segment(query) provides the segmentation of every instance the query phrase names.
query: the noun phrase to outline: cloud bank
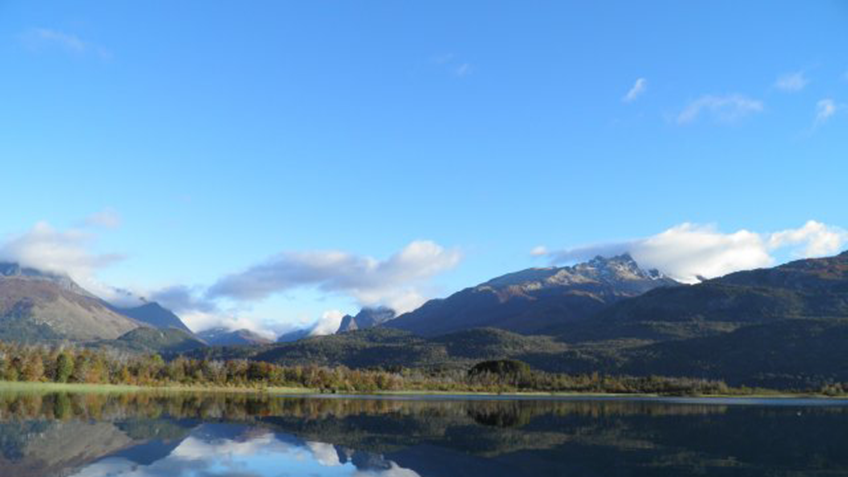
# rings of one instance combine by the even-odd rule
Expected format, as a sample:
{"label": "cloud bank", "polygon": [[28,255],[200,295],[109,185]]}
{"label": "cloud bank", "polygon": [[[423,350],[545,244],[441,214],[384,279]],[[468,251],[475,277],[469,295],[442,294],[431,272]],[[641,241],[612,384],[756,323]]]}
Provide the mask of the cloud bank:
{"label": "cloud bank", "polygon": [[236,301],[258,301],[275,294],[302,287],[314,287],[325,292],[341,294],[354,297],[362,306],[385,305],[400,311],[410,310],[423,303],[424,299],[419,287],[432,277],[455,267],[461,259],[460,251],[453,249],[446,249],[432,241],[414,241],[387,259],[381,260],[366,256],[360,256],[338,251],[287,252],[268,259],[241,272],[223,277],[209,288],[207,296],[212,299],[224,298]]}
{"label": "cloud bank", "polygon": [[[774,254],[786,249],[794,258],[804,258],[831,255],[841,251],[848,243],[848,230],[809,220],[803,227],[764,234],[741,230],[731,233],[723,233],[713,226],[685,223],[671,228],[654,236],[627,241],[599,244],[534,254],[545,257],[553,264],[563,264],[586,260],[598,255],[608,256],[629,252],[641,266],[651,269],[655,268],[673,278],[686,283],[697,283],[701,277],[713,278],[737,271],[772,266],[777,262]],[[536,252],[543,251],[537,246]]]}
{"label": "cloud bank", "polygon": [[111,253],[97,253],[90,251],[96,236],[86,229],[76,229],[58,230],[45,221],[36,223],[29,231],[8,237],[0,245],[0,261],[17,263],[24,267],[34,268],[43,271],[67,275],[89,291],[105,299],[124,297],[119,291],[96,280],[95,275],[97,271],[125,259],[124,255]]}

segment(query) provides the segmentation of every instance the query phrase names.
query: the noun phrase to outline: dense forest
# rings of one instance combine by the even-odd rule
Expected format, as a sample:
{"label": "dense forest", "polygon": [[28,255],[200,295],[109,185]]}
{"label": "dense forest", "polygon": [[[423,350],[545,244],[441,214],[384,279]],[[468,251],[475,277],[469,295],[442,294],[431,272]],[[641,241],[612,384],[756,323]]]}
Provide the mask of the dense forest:
{"label": "dense forest", "polygon": [[[333,367],[309,365],[285,366],[259,361],[193,359],[178,357],[167,361],[157,354],[135,354],[70,346],[32,346],[0,343],[0,379],[7,381],[133,385],[154,387],[169,386],[259,388],[288,387],[323,392],[361,393],[395,391],[488,392],[574,392],[597,393],[647,393],[669,395],[747,394],[757,391],[749,388],[731,388],[721,381],[688,378],[609,376],[596,373],[575,375],[539,371],[520,361],[510,360],[484,361],[467,370],[449,369],[411,369],[402,367],[365,369],[352,369],[342,366]],[[824,389],[806,390],[841,395],[848,386],[836,382]]]}

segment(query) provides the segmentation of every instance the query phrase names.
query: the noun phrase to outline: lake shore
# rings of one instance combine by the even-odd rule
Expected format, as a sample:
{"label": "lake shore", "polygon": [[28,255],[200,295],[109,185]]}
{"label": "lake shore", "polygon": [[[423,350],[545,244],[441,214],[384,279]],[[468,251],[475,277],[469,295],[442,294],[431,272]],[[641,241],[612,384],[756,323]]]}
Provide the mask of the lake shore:
{"label": "lake shore", "polygon": [[830,396],[819,393],[759,392],[750,394],[673,395],[644,393],[536,392],[510,392],[434,391],[417,390],[366,392],[329,392],[316,389],[289,387],[183,386],[176,385],[150,386],[72,383],[44,383],[0,381],[0,392],[35,393],[53,393],[58,392],[90,394],[95,393],[126,393],[149,392],[174,393],[192,392],[211,393],[241,393],[297,397],[338,398],[446,399],[581,399],[714,399],[718,400],[809,399],[832,401],[847,400],[848,396]]}

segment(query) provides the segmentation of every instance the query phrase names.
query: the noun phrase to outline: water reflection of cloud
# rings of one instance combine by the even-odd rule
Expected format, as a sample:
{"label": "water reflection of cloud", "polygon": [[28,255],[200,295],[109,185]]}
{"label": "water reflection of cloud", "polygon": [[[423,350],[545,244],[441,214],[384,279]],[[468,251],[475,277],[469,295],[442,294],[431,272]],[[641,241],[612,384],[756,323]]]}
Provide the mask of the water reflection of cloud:
{"label": "water reflection of cloud", "polygon": [[342,465],[337,451],[334,445],[318,442],[307,442],[306,445],[313,455],[316,460],[323,465],[328,466],[338,466]]}
{"label": "water reflection of cloud", "polygon": [[353,475],[353,477],[419,477],[419,474],[411,469],[403,468],[393,462],[389,462],[390,468],[386,469],[372,470],[357,470]]}
{"label": "water reflection of cloud", "polygon": [[85,467],[72,477],[255,477],[295,475],[370,477],[418,477],[417,472],[400,467],[393,462],[385,462],[387,468],[357,468],[350,460],[340,458],[337,448],[331,444],[316,442],[301,443],[281,439],[270,432],[255,433],[247,439],[209,438],[200,432],[195,432],[180,443],[168,456],[149,465],[142,465],[123,457],[106,458]]}

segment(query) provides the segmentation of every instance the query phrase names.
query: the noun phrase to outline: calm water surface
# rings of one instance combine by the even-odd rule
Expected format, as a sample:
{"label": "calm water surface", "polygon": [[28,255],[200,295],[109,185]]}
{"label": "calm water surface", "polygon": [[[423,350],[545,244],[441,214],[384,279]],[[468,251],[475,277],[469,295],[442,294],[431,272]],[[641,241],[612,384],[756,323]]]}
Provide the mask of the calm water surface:
{"label": "calm water surface", "polygon": [[21,394],[0,396],[0,476],[204,476],[260,477],[267,476],[641,476],[801,476],[848,475],[848,403],[835,401],[563,400],[367,399],[174,394],[168,396],[148,394],[130,395]]}

